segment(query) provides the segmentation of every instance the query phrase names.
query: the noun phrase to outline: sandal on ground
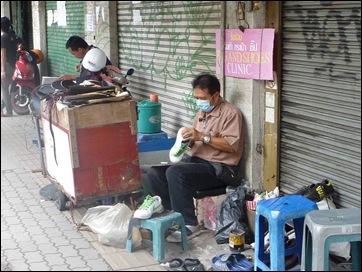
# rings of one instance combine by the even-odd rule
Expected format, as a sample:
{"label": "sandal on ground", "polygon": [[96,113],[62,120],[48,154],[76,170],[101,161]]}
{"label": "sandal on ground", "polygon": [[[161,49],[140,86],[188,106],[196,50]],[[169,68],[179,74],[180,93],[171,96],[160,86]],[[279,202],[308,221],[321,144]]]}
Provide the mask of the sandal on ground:
{"label": "sandal on ground", "polygon": [[168,271],[187,271],[183,261],[181,259],[177,258],[175,258],[165,263],[161,263],[161,267],[162,266],[166,267]]}
{"label": "sandal on ground", "polygon": [[217,271],[253,271],[254,267],[253,263],[249,262],[246,258],[245,255],[237,253],[238,254],[232,253],[234,254],[223,254],[212,258],[212,262],[211,264],[214,270]]}
{"label": "sandal on ground", "polygon": [[185,266],[187,271],[204,271],[204,266],[200,261],[199,259],[186,258],[184,261],[184,266]]}

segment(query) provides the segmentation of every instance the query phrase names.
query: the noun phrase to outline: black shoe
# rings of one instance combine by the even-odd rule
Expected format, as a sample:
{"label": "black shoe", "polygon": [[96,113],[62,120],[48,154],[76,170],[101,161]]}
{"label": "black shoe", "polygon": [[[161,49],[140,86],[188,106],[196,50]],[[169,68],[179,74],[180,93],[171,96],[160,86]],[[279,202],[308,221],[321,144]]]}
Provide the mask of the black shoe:
{"label": "black shoe", "polygon": [[309,186],[302,186],[295,194],[301,195],[304,196],[304,195],[309,189],[311,185]]}
{"label": "black shoe", "polygon": [[318,184],[313,184],[309,186],[307,192],[303,196],[315,202],[321,201],[326,195],[325,192],[324,187],[325,186],[320,183],[316,183]]}
{"label": "black shoe", "polygon": [[336,192],[333,186],[329,180],[328,179],[324,179],[321,183],[322,187],[323,186],[325,194],[325,196],[330,196],[335,194]]}

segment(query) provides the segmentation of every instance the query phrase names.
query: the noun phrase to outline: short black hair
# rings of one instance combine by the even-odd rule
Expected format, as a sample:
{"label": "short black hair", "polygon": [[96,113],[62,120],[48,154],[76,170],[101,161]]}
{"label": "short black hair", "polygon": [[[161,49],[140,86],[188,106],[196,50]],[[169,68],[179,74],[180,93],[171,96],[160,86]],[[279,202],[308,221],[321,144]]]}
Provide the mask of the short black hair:
{"label": "short black hair", "polygon": [[75,51],[79,49],[79,48],[83,48],[85,49],[89,47],[88,43],[81,37],[79,36],[73,35],[75,36],[71,36],[67,41],[65,47],[66,45],[66,49],[71,48],[72,51]]}
{"label": "short black hair", "polygon": [[208,90],[209,94],[212,95],[217,92],[220,92],[220,83],[217,77],[209,73],[201,73],[192,81],[192,85],[193,89],[198,88],[199,88],[202,90]]}
{"label": "short black hair", "polygon": [[1,17],[1,30],[6,33],[8,33],[10,29],[11,25],[11,22],[9,18],[4,16],[5,17]]}

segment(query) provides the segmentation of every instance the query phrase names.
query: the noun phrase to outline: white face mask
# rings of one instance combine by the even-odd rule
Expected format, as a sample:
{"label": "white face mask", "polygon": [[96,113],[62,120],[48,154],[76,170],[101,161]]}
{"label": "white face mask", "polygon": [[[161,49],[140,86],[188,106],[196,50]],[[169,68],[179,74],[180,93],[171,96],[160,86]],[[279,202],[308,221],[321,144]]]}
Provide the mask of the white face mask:
{"label": "white face mask", "polygon": [[209,99],[211,100],[196,100],[196,103],[200,110],[204,112],[209,112],[215,107],[210,105],[210,101],[212,100],[213,96]]}

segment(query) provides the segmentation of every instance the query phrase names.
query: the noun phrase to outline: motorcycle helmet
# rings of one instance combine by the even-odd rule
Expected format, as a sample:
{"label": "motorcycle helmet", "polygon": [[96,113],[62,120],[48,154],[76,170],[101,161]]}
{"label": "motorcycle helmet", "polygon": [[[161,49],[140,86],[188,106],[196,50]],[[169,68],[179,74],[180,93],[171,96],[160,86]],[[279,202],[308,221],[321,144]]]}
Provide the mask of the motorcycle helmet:
{"label": "motorcycle helmet", "polygon": [[86,54],[82,61],[82,66],[86,69],[91,72],[98,72],[102,70],[106,66],[107,58],[104,52],[98,48],[91,48]]}
{"label": "motorcycle helmet", "polygon": [[44,57],[42,52],[38,49],[34,49],[30,51],[32,52],[36,55],[35,60],[37,64],[41,63],[43,61]]}

